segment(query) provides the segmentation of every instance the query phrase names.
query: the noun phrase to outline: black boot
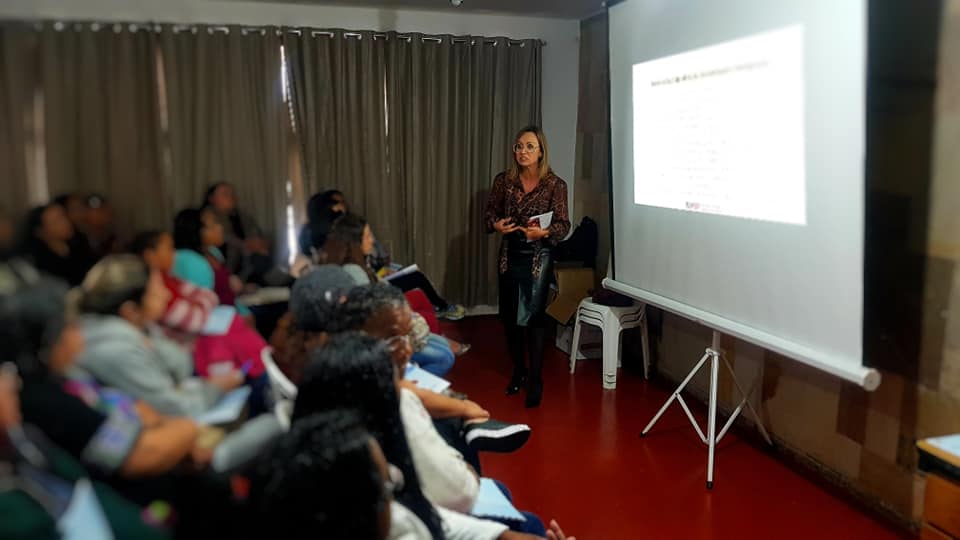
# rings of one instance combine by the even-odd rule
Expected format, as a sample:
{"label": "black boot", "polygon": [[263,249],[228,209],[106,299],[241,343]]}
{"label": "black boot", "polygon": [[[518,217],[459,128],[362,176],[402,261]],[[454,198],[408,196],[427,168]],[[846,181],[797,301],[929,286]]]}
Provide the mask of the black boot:
{"label": "black boot", "polygon": [[527,378],[525,370],[514,369],[511,379],[505,391],[506,395],[515,395],[525,386]]}
{"label": "black boot", "polygon": [[525,360],[524,339],[525,335],[524,328],[513,324],[505,325],[505,330],[509,352],[513,366],[513,372],[510,382],[505,391],[506,395],[516,395],[524,386],[527,379],[526,358]]}
{"label": "black boot", "polygon": [[529,383],[525,400],[525,408],[532,408],[539,407],[541,402],[543,385],[542,380],[531,378]]}

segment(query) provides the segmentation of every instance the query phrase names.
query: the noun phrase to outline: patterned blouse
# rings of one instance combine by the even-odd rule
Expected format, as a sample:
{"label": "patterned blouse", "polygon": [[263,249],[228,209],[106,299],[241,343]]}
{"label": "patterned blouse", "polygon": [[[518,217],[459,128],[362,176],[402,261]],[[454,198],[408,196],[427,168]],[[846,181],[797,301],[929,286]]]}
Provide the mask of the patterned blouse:
{"label": "patterned blouse", "polygon": [[[512,218],[515,224],[525,227],[529,218],[553,211],[551,224],[548,229],[550,235],[535,243],[539,257],[539,248],[545,246],[554,246],[565,238],[570,229],[566,183],[551,171],[538,184],[530,193],[525,193],[520,179],[509,179],[504,172],[497,175],[487,201],[484,217],[488,234],[494,232],[494,225],[499,219]],[[501,245],[499,257],[499,272],[502,274],[507,272],[507,242],[503,241]],[[534,278],[538,272],[539,265],[535,259],[533,266]]]}

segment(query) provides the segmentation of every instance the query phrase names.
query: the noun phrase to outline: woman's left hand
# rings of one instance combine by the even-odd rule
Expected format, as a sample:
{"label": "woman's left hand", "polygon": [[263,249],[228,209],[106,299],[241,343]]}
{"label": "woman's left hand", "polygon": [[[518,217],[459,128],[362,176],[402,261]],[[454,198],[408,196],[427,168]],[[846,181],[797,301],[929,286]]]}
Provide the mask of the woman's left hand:
{"label": "woman's left hand", "polygon": [[537,241],[549,236],[549,231],[545,229],[538,227],[529,227],[522,229],[528,241]]}

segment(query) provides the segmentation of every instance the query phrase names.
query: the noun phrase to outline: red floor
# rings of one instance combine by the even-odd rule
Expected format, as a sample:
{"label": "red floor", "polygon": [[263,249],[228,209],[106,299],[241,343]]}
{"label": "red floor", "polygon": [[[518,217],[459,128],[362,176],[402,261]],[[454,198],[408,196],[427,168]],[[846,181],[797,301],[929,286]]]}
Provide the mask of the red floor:
{"label": "red floor", "polygon": [[455,387],[483,405],[497,418],[530,424],[534,433],[524,449],[509,455],[482,454],[483,474],[504,481],[514,494],[518,507],[536,512],[545,519],[557,518],[566,531],[582,540],[649,539],[816,538],[899,538],[903,534],[863,513],[778,460],[729,433],[717,449],[715,485],[711,493],[705,489],[707,451],[676,404],[644,440],[637,436],[669,394],[665,387],[644,382],[641,377],[621,372],[616,391],[602,391],[599,360],[580,361],[575,376],[568,373],[567,356],[548,343],[544,371],[545,387],[542,407],[531,411],[524,409],[522,395],[507,397],[503,393],[511,368],[498,322],[490,317],[470,319],[444,327],[450,337],[459,337],[473,345],[473,351],[460,359],[450,377]]}

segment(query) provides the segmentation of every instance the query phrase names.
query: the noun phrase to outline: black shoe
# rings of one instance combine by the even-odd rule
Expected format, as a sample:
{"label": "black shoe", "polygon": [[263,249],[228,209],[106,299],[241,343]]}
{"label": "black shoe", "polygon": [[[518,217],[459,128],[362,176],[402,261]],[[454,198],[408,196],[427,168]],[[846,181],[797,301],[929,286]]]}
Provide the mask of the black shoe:
{"label": "black shoe", "polygon": [[486,421],[467,424],[463,429],[464,438],[468,446],[477,451],[482,451],[502,453],[507,453],[515,451],[523,446],[529,438],[531,431],[529,426],[525,424],[511,424],[491,419]]}
{"label": "black shoe", "polygon": [[539,406],[542,398],[542,381],[536,380],[538,381],[531,380],[527,392],[525,400],[525,408],[534,408]]}
{"label": "black shoe", "polygon": [[506,395],[514,395],[520,392],[526,382],[526,375],[515,372],[514,373],[511,378],[510,382],[505,391]]}

